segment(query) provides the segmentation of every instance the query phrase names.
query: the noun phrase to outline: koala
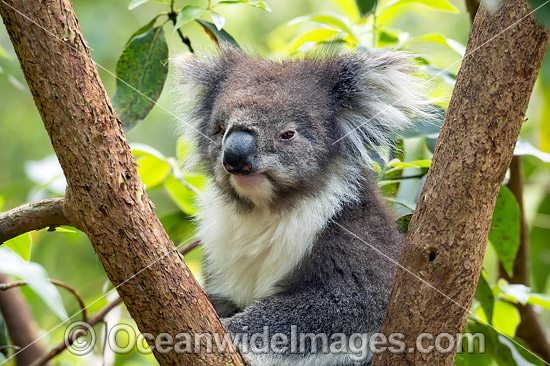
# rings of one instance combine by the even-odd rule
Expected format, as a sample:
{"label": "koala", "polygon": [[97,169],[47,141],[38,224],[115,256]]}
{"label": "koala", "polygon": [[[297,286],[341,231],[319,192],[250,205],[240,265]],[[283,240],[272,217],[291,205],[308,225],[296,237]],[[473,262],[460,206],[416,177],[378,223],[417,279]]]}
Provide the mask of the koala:
{"label": "koala", "polygon": [[191,144],[193,167],[203,169],[209,181],[198,203],[198,235],[204,249],[204,286],[210,300],[247,364],[254,366],[321,365],[369,365],[373,357],[364,336],[379,332],[385,313],[403,241],[392,216],[384,205],[367,167],[373,153],[381,146],[388,146],[396,132],[409,126],[412,116],[423,113],[426,103],[419,90],[410,56],[401,52],[374,50],[312,55],[281,61],[262,59],[233,48],[225,48],[219,56],[182,56],[176,59],[177,98],[181,104],[182,132]]}

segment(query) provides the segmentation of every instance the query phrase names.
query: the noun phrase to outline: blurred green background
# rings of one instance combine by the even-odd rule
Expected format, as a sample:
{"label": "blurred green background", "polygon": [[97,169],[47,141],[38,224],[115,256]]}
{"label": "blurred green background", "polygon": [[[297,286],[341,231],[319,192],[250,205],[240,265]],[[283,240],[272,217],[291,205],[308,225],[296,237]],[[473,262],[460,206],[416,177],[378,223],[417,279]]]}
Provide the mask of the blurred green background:
{"label": "blurred green background", "polygon": [[[0,212],[33,200],[62,195],[64,186],[51,144],[33,102],[5,29],[0,27],[0,114]],[[322,0],[270,0],[271,13],[246,5],[221,6],[215,10],[226,18],[225,30],[232,35],[243,48],[267,56],[280,56],[288,53],[299,36],[320,26],[311,22],[288,23],[293,19],[320,12],[332,12],[355,24],[364,44],[370,44],[369,34],[360,31],[369,27],[369,22],[360,20],[354,1]],[[426,59],[433,68],[456,74],[461,62],[461,47],[466,45],[470,28],[469,16],[462,0],[449,0],[457,11],[441,11],[417,2],[411,2],[380,20],[380,27],[395,45],[399,43],[393,37],[416,40],[401,45]],[[130,11],[127,1],[99,0],[74,0],[74,7],[83,33],[91,49],[92,57],[100,67],[99,72],[109,95],[113,96],[116,86],[115,71],[118,58],[133,32],[150,21],[153,15],[167,10],[167,5],[153,0]],[[85,235],[79,232],[32,232],[31,260],[42,265],[50,277],[68,282],[83,295],[92,314],[103,306],[111,296],[102,297],[110,287],[103,269]],[[177,157],[177,139],[174,101],[181,97],[171,91],[173,82],[170,74],[158,104],[145,119],[126,134],[130,142],[145,144],[154,148],[164,157]],[[525,156],[525,211],[530,227],[541,231],[543,239],[550,231],[550,200],[540,204],[550,193],[550,165],[533,156]],[[548,54],[534,91],[521,137],[541,152],[550,153],[550,58]],[[181,243],[192,238],[193,227],[184,202],[178,202],[177,189],[169,190],[162,184],[148,184],[148,192],[156,206],[156,210],[174,241]],[[50,332],[60,321],[33,291],[23,288],[44,337],[41,342],[49,348],[59,343],[63,336],[63,326]],[[181,29],[191,40],[196,52],[215,53],[215,47],[197,23],[185,24]],[[427,77],[427,88],[431,96],[437,98],[441,106],[446,107],[452,88],[452,81]],[[84,358],[75,357],[66,352],[54,360],[55,365],[102,364],[102,349]],[[430,159],[430,154],[421,137],[405,142],[405,160]],[[105,356],[105,364],[155,364],[154,359],[133,353],[129,355]],[[170,55],[188,51],[169,23],[165,28]],[[495,284],[497,256],[489,245],[484,264],[491,282]],[[200,249],[185,257],[186,261],[200,279]],[[74,314],[79,308],[73,297],[60,290],[68,314]],[[142,161],[143,175],[168,174],[153,163]],[[550,242],[537,248],[537,257],[550,266]],[[550,329],[550,317],[547,310],[540,310],[546,329]],[[549,294],[545,280],[538,279],[538,292]],[[121,318],[126,322],[132,322],[123,311],[110,320],[116,322]],[[190,3],[204,6],[206,1],[175,2],[180,7]],[[20,239],[24,246],[29,237]],[[383,46],[382,35],[377,46]]]}

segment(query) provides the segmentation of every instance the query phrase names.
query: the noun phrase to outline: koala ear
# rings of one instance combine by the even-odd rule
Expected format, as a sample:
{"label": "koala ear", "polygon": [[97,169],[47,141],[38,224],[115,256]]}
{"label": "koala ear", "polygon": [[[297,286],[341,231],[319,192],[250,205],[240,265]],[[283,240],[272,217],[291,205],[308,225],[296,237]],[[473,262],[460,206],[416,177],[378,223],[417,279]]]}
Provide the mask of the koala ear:
{"label": "koala ear", "polygon": [[364,52],[357,52],[338,57],[337,75],[334,79],[332,94],[333,99],[337,106],[337,124],[341,134],[338,138],[338,143],[346,147],[345,155],[359,158],[361,162],[370,161],[369,150],[376,149],[381,146],[391,145],[392,141],[398,133],[411,125],[413,116],[427,115],[430,108],[428,100],[420,93],[419,78],[414,76],[416,68],[411,56],[404,52],[376,50],[369,50]]}

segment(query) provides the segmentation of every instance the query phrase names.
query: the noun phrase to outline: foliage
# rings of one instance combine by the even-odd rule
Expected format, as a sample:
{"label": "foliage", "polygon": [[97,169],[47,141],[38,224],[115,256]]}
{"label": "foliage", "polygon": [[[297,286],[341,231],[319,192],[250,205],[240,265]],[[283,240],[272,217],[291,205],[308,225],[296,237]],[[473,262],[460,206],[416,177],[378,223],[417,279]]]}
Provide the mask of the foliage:
{"label": "foliage", "polygon": [[[427,173],[460,61],[466,49],[468,17],[460,0],[378,0],[272,1],[273,14],[267,2],[250,0],[208,0],[186,1],[160,0],[132,0],[127,9],[117,2],[88,0],[75,4],[84,33],[102,64],[116,65],[116,81],[108,75],[102,76],[113,97],[113,103],[132,143],[132,151],[139,165],[139,172],[164,226],[175,243],[190,241],[194,233],[195,199],[206,183],[204,175],[180,170],[185,158],[185,141],[177,141],[164,112],[173,108],[160,107],[169,84],[170,55],[181,46],[191,51],[212,45],[218,49],[223,43],[246,44],[242,39],[249,39],[267,54],[275,53],[298,57],[305,52],[328,46],[359,50],[374,47],[400,49],[417,53],[420,73],[434,102],[434,116],[416,122],[415,127],[396,136],[396,148],[373,158],[371,169],[382,192],[398,214],[401,231],[406,231]],[[532,304],[542,309],[550,309],[547,281],[550,275],[550,250],[549,237],[550,197],[547,177],[550,172],[550,135],[541,132],[549,129],[541,121],[547,116],[550,99],[550,77],[544,67],[529,113],[534,123],[526,124],[514,154],[523,156],[526,167],[526,210],[536,214],[529,216],[533,288],[509,284],[499,279],[494,265],[498,259],[510,275],[518,246],[519,210],[514,196],[503,186],[498,198],[490,236],[490,246],[466,331],[484,333],[488,340],[486,353],[460,353],[456,359],[456,365],[540,365],[514,334],[521,319],[513,304]],[[85,237],[80,232],[56,233],[36,232],[13,239],[0,249],[0,263],[18,263],[15,267],[0,266],[0,270],[34,283],[25,293],[43,330],[48,332],[59,323],[52,313],[61,319],[78,311],[46,280],[46,269],[50,277],[72,280],[89,304],[92,313],[104,306],[107,280]],[[0,209],[7,209],[29,200],[62,195],[64,184],[61,171],[53,157],[44,158],[52,152],[39,127],[39,116],[29,114],[30,107],[17,63],[10,48],[0,46],[0,99],[9,106],[10,116],[0,109],[1,145]],[[186,262],[200,280],[201,274],[201,249],[185,255]],[[127,355],[117,355],[113,364],[143,364],[144,356],[133,352]],[[86,364],[91,360],[64,354],[59,357],[67,364]],[[54,347],[64,334],[56,329],[45,339],[48,347]],[[550,5],[536,11],[541,20],[548,25]],[[113,321],[131,321],[124,312]],[[105,17],[106,25],[97,27],[97,17]],[[542,5],[543,0],[531,0],[533,8]],[[42,311],[44,303],[52,312]],[[3,332],[0,322],[0,345]]]}

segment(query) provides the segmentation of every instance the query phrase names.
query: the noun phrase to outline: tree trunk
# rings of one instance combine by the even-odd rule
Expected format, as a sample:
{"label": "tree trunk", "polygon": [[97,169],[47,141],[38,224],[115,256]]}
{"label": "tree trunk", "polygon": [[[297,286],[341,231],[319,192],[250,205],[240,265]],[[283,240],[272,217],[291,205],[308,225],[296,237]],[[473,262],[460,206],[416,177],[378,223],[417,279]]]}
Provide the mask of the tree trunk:
{"label": "tree trunk", "polygon": [[[0,3],[0,11],[34,99],[65,175],[68,184],[63,209],[71,224],[87,234],[110,280],[114,284],[141,332],[150,333],[154,336],[166,332],[173,337],[183,332],[193,335],[198,332],[224,334],[223,327],[209,302],[166,233],[156,215],[136,169],[137,165],[132,155],[118,119],[101,82],[69,0],[5,0]],[[214,346],[214,352],[191,353],[161,352],[156,347],[153,351],[160,365],[224,365],[241,363],[239,356],[226,353],[220,354]]]}
{"label": "tree trunk", "polygon": [[[492,15],[482,6],[476,15],[465,56],[457,80],[441,133],[437,143],[432,164],[412,219],[401,259],[402,268],[397,274],[382,331],[386,335],[397,332],[405,334],[406,352],[398,354],[387,352],[375,358],[374,365],[452,365],[457,348],[446,354],[437,352],[423,353],[414,349],[418,334],[429,333],[436,337],[443,332],[455,335],[463,331],[480,274],[496,198],[501,184],[512,157],[528,103],[549,38],[548,34],[530,13],[526,0],[504,0]],[[434,345],[433,340],[424,339],[423,346]]]}

